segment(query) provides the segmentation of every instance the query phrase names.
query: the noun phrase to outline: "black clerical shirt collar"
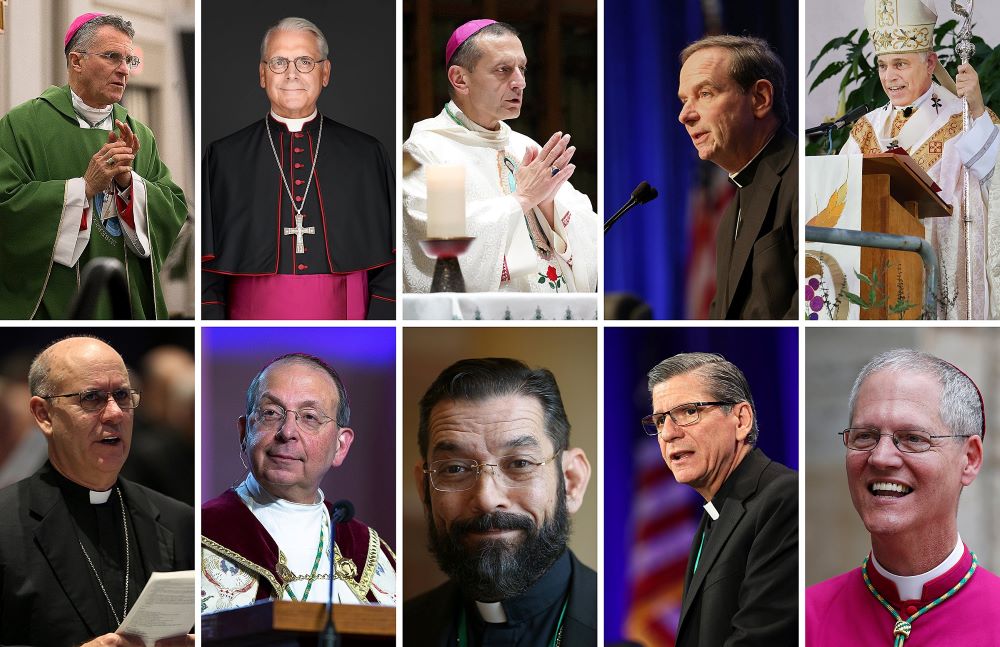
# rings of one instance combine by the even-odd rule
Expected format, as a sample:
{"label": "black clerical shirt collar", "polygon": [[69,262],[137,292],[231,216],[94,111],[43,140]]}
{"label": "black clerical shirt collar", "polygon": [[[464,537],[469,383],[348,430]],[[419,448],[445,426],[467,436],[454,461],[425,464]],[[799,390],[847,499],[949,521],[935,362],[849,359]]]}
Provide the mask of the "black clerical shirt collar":
{"label": "black clerical shirt collar", "polygon": [[729,178],[737,187],[742,188],[752,184],[757,168],[764,152],[775,139],[780,128],[780,126],[768,139],[760,149],[748,163],[743,168],[736,172],[729,174]]}
{"label": "black clerical shirt collar", "polygon": [[114,488],[100,492],[91,490],[71,480],[65,476],[47,460],[43,469],[51,475],[52,482],[60,489],[66,502],[70,506],[102,505],[107,503]]}
{"label": "black clerical shirt collar", "polygon": [[[732,493],[733,488],[741,475],[747,468],[751,455],[758,450],[755,446],[743,458],[733,471],[728,477],[710,502],[718,512],[721,514],[725,501]],[[718,519],[712,518],[712,522]]]}
{"label": "black clerical shirt collar", "polygon": [[[269,110],[267,116],[267,121],[270,126],[276,132],[281,132],[289,135],[291,132],[285,123],[275,118]],[[312,118],[303,123],[301,132],[315,132],[318,128],[322,114],[317,110]]]}
{"label": "black clerical shirt collar", "polygon": [[535,616],[548,611],[555,605],[562,601],[567,594],[572,573],[572,566],[568,550],[564,551],[548,571],[526,591],[518,596],[500,601],[508,624],[517,624],[528,621]]}

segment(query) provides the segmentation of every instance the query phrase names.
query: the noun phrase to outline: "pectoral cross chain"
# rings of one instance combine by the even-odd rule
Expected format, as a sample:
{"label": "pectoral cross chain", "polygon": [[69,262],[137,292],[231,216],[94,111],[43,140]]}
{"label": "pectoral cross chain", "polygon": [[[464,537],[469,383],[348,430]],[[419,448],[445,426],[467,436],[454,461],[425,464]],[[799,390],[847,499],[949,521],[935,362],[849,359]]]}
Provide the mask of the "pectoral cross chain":
{"label": "pectoral cross chain", "polygon": [[304,238],[304,234],[315,234],[315,226],[303,227],[304,215],[300,214],[296,214],[294,218],[296,225],[295,227],[284,227],[284,235],[294,235],[296,238],[296,253],[301,254],[305,253]]}

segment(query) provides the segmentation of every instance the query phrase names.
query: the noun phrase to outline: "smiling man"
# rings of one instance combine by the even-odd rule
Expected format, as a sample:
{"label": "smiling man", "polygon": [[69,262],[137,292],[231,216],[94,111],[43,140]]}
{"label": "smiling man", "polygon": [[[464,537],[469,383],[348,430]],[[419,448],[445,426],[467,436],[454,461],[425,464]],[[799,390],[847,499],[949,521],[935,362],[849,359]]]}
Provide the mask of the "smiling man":
{"label": "smiling man", "polygon": [[871,538],[872,550],[859,568],[808,588],[806,594],[806,644],[810,647],[893,644],[901,646],[993,645],[1000,634],[1000,578],[981,567],[959,534],[957,517],[961,492],[972,484],[982,466],[986,408],[978,388],[964,372],[938,357],[905,348],[880,354],[862,368],[851,391],[849,427],[841,432],[846,448],[846,472],[852,502]]}
{"label": "smiling man", "polygon": [[756,445],[759,432],[756,411],[746,378],[740,369],[715,353],[678,354],[659,363],[647,374],[654,412],[641,421],[646,434],[657,437],[663,459],[677,482],[691,486],[707,503],[692,543],[685,579],[676,643],[677,647],[701,647],[711,645],[795,645],[797,640],[798,574],[798,479],[794,471],[769,459]]}
{"label": "smiling man", "polygon": [[764,40],[750,37],[724,35],[707,37],[689,45],[682,52],[678,96],[682,105],[678,118],[685,127],[700,158],[713,162],[728,173],[738,192],[723,215],[718,227],[716,292],[708,315],[714,319],[791,319],[797,316],[798,182],[797,139],[786,129],[789,117],[785,93],[785,67]]}
{"label": "smiling man", "polygon": [[[959,319],[1000,318],[1000,302],[990,294],[1000,282],[1000,259],[987,243],[988,235],[996,235],[987,210],[989,187],[1000,150],[1000,118],[985,106],[977,73],[970,64],[959,65],[957,78],[953,81],[933,50],[933,37],[937,14],[932,0],[896,0],[890,3],[865,1],[865,16],[872,38],[880,82],[890,101],[856,122],[841,154],[875,154],[902,148],[922,167],[940,188],[940,198],[959,209],[965,193],[963,168],[969,170],[970,225],[961,217],[928,218],[925,222],[926,236],[937,252],[943,294],[937,299],[938,318]],[[968,299],[965,237],[967,227],[971,238],[972,302]],[[968,132],[963,132],[963,98],[968,100],[970,124]]]}
{"label": "smiling man", "polygon": [[[120,16],[90,13],[79,16],[67,29],[64,40],[68,79],[67,86],[47,88],[39,97],[13,108],[0,123],[0,319],[64,319],[70,317],[69,307],[80,286],[80,270],[95,258],[114,258],[124,263],[128,294],[114,295],[128,304],[132,319],[167,318],[168,314],[159,283],[159,271],[187,215],[186,200],[160,159],[152,132],[121,105],[132,71],[142,62],[135,54],[133,24]],[[101,298],[90,318],[108,318],[113,315],[110,303]]]}
{"label": "smiling man", "polygon": [[320,114],[317,105],[321,91],[330,84],[333,64],[325,35],[314,23],[302,18],[288,17],[271,27],[262,38],[258,67],[259,83],[270,103],[270,111],[260,120],[207,146],[203,164],[202,313],[208,319],[302,320],[331,319],[395,319],[395,286],[394,181],[390,161],[379,140]]}
{"label": "smiling man", "polygon": [[459,25],[447,42],[444,59],[450,100],[438,115],[415,124],[403,148],[421,166],[403,179],[404,219],[404,287],[407,292],[429,292],[436,263],[418,245],[428,234],[428,193],[426,169],[433,164],[465,167],[465,233],[476,239],[459,261],[468,291],[593,292],[596,288],[601,223],[587,196],[575,190],[568,182],[576,167],[571,161],[575,152],[569,133],[555,132],[542,147],[504,123],[521,115],[529,65],[516,29],[508,24],[484,18]]}
{"label": "smiling man", "polygon": [[246,413],[238,419],[240,449],[249,461],[249,472],[241,484],[202,505],[202,613],[249,605],[258,600],[271,599],[327,602],[331,560],[335,560],[334,602],[360,604],[395,604],[395,555],[374,530],[355,519],[336,524],[336,543],[331,538],[332,501],[327,500],[319,485],[329,470],[342,465],[356,436],[349,425],[350,409],[347,393],[339,374],[322,359],[296,352],[276,358],[257,374],[247,390]]}
{"label": "smiling man", "polygon": [[[74,335],[51,344],[36,357],[29,370],[30,411],[48,443],[48,462],[34,475],[0,491],[0,602],[0,644],[100,647],[142,647],[142,641],[114,633],[154,572],[194,569],[194,516],[191,507],[118,476],[131,446],[135,408],[141,403],[140,393],[131,387],[123,359],[112,347],[97,338]],[[180,636],[157,645],[194,645],[193,636]]]}
{"label": "smiling man", "polygon": [[464,359],[443,370],[421,399],[418,438],[422,459],[414,468],[415,483],[425,507],[430,548],[449,581],[435,589],[404,603],[404,644],[431,647],[497,645],[569,645],[585,647],[597,645],[596,574],[567,549],[571,515],[580,508],[590,476],[590,466],[582,449],[569,447],[570,425],[552,372],[530,368],[518,360],[504,358]]}

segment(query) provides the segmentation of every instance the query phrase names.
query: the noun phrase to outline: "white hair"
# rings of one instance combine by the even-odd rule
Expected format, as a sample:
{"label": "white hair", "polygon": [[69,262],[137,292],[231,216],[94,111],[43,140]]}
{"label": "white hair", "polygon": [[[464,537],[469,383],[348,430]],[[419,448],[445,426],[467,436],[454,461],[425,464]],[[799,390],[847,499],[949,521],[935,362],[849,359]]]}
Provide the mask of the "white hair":
{"label": "white hair", "polygon": [[298,17],[286,17],[268,29],[263,38],[261,44],[261,59],[264,60],[266,56],[268,42],[272,33],[276,31],[306,31],[312,33],[316,38],[318,47],[320,54],[320,58],[325,59],[328,57],[329,49],[327,41],[322,31],[312,22],[306,19]]}

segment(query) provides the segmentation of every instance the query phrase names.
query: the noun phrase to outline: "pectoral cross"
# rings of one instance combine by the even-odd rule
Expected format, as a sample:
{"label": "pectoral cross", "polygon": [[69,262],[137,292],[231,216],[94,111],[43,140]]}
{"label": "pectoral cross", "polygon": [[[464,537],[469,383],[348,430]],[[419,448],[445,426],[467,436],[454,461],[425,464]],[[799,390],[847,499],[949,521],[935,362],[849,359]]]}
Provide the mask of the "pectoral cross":
{"label": "pectoral cross", "polygon": [[304,240],[304,234],[315,234],[315,227],[303,227],[304,215],[300,214],[294,216],[296,227],[284,227],[284,235],[294,235],[296,238],[296,247],[295,251],[300,254],[305,253]]}

